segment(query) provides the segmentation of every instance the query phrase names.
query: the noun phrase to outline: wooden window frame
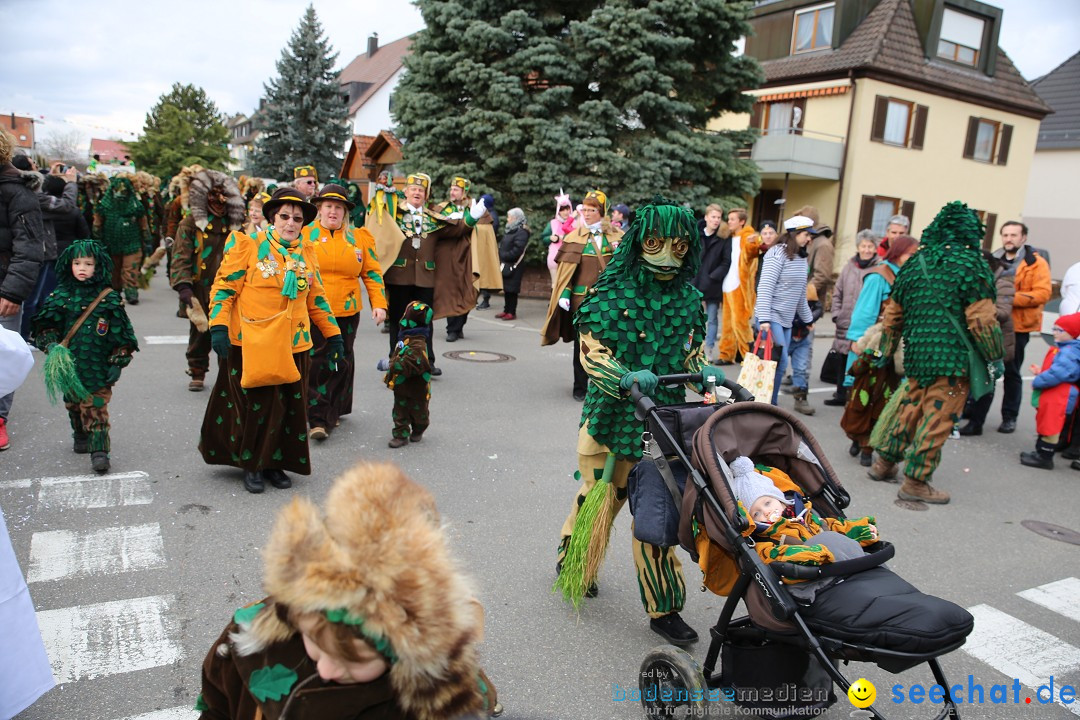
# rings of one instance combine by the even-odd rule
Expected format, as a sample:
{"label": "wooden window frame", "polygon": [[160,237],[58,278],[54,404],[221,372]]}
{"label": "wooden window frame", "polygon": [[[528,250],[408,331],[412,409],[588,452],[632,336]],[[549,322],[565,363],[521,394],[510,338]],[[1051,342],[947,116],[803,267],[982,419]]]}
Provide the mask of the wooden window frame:
{"label": "wooden window frame", "polygon": [[[963,157],[984,164],[1007,165],[1013,131],[1013,126],[998,120],[973,116],[969,116],[967,132],[963,152]],[[984,123],[994,126],[994,135],[990,158],[984,159],[975,156],[975,151],[979,126]]]}
{"label": "wooden window frame", "polygon": [[[878,95],[875,99],[874,109],[871,125],[871,141],[880,143],[893,147],[899,147],[922,150],[925,142],[925,132],[929,110],[928,106],[922,105],[915,102],[893,97]],[[907,127],[905,131],[905,141],[903,145],[886,141],[884,136],[889,104],[894,102],[907,105],[909,109]]]}
{"label": "wooden window frame", "polygon": [[[831,8],[834,14],[833,16],[835,21],[836,2],[827,2],[819,5],[798,10],[795,11],[793,21],[791,38],[790,55],[802,54],[821,50],[832,46],[831,43],[828,45],[817,45],[817,34],[818,16],[821,11]],[[798,34],[797,30],[799,25],[800,16],[804,16],[812,14],[813,27],[812,31],[810,47],[804,50],[797,50],[796,45]]]}
{"label": "wooden window frame", "polygon": [[[979,66],[980,54],[980,50],[969,46],[963,45],[954,41],[941,38],[936,56],[940,59],[943,59],[963,66],[976,68]],[[959,51],[961,48],[970,50],[974,53],[974,57],[973,61],[969,63],[959,58]],[[941,43],[946,43],[952,46],[953,52],[951,57],[941,52]]]}
{"label": "wooden window frame", "polygon": [[887,124],[888,109],[891,104],[903,105],[908,108],[908,112],[906,126],[904,132],[904,138],[902,143],[891,142],[884,137],[884,129],[883,127],[882,143],[895,147],[909,147],[911,141],[913,124],[915,115],[916,104],[913,102],[890,97],[886,103],[886,122]]}
{"label": "wooden window frame", "polygon": [[[793,110],[798,108],[801,114],[800,125],[794,128],[788,126],[786,134],[802,135],[806,117],[806,98],[796,98],[787,100],[779,100],[754,104],[757,106],[761,106],[754,127],[760,131],[761,135],[770,135],[769,123],[770,108],[774,105],[791,103]],[[752,115],[752,122],[754,119],[754,115]]]}

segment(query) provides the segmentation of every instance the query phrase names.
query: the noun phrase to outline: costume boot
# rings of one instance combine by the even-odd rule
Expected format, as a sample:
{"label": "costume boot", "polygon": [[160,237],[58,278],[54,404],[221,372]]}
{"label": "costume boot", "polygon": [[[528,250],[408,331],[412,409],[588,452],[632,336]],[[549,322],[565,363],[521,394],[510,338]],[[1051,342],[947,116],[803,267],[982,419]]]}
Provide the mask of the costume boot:
{"label": "costume boot", "polygon": [[898,472],[896,463],[887,461],[878,456],[873,462],[867,475],[873,480],[881,482],[898,483],[897,477]]}
{"label": "costume boot", "polygon": [[947,504],[951,500],[949,493],[935,489],[927,482],[912,479],[912,478],[905,476],[905,480],[898,491],[898,497],[903,500],[916,501],[920,501],[931,504]]}
{"label": "costume boot", "polygon": [[1040,438],[1036,442],[1035,450],[1020,453],[1020,461],[1022,465],[1041,469],[1052,470],[1054,466],[1053,461],[1055,449],[1055,445],[1047,442]]}
{"label": "costume boot", "polygon": [[816,410],[807,401],[807,389],[796,389],[793,394],[794,400],[794,410],[799,413],[810,416],[815,414]]}

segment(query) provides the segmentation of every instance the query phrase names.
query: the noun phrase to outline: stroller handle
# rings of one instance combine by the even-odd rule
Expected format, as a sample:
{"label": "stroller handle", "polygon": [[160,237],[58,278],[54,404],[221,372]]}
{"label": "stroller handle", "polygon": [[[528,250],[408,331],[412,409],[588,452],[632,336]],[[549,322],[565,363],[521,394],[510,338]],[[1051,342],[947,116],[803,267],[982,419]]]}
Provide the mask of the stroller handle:
{"label": "stroller handle", "polygon": [[848,560],[838,561],[821,566],[810,566],[780,561],[769,563],[769,567],[782,577],[790,579],[811,580],[831,577],[852,575],[881,565],[894,557],[895,553],[895,548],[890,542],[881,541],[867,547],[868,552],[861,557]]}
{"label": "stroller handle", "polygon": [[[650,408],[654,406],[653,402],[634,383],[629,390],[630,396],[635,405],[639,419],[644,419]],[[689,373],[661,375],[657,377],[659,384],[666,386],[683,384],[695,382],[699,383],[703,381],[702,373]],[[736,382],[725,377],[718,385],[731,391],[733,400],[737,402],[746,402],[755,400],[754,395]]]}

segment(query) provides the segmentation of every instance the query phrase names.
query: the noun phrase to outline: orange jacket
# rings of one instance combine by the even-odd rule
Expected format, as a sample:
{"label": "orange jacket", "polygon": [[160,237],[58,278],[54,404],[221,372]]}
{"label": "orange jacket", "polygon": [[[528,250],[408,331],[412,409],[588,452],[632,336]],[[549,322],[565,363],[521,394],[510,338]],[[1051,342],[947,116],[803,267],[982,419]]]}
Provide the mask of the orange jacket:
{"label": "orange jacket", "polygon": [[319,274],[330,306],[335,317],[344,317],[357,314],[362,306],[358,278],[364,282],[372,308],[387,309],[387,301],[381,267],[376,256],[374,236],[365,228],[350,228],[333,231],[325,229],[317,219],[302,230],[302,237],[313,245],[317,259]]}
{"label": "orange jacket", "polygon": [[1015,293],[1013,305],[1014,332],[1037,332],[1041,330],[1043,306],[1049,301],[1051,294],[1051,273],[1047,261],[1028,247],[1024,256],[1015,266]]}
{"label": "orange jacket", "polygon": [[297,274],[305,286],[298,290],[294,302],[281,294],[285,270],[281,255],[271,249],[267,259],[273,260],[273,267],[260,260],[260,247],[268,240],[264,231],[252,236],[233,231],[226,241],[222,260],[212,288],[209,321],[211,327],[224,325],[229,328],[231,344],[242,346],[241,330],[252,333],[259,326],[250,322],[242,324],[241,316],[250,320],[265,320],[291,308],[293,330],[292,353],[311,349],[310,323],[314,321],[325,338],[341,335],[327,302],[319,275],[314,249],[310,243],[302,242],[303,269]]}

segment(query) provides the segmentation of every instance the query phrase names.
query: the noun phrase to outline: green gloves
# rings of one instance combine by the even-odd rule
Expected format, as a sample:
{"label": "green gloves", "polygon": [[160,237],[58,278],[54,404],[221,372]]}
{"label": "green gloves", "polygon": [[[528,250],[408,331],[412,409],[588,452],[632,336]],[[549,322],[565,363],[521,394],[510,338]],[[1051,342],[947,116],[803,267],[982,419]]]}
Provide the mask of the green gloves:
{"label": "green gloves", "polygon": [[226,359],[231,345],[228,328],[223,325],[211,326],[209,331],[211,336],[211,346],[213,350],[220,358]]}
{"label": "green gloves", "polygon": [[633,384],[637,384],[641,392],[646,395],[650,395],[656,388],[658,384],[658,379],[656,375],[649,370],[637,370],[625,374],[620,381],[620,388],[625,391],[629,390]]}
{"label": "green gloves", "polygon": [[118,368],[123,368],[128,366],[132,359],[132,355],[127,352],[116,352],[108,358],[108,363]]}
{"label": "green gloves", "polygon": [[120,378],[122,369],[112,364],[107,371],[106,380],[106,385],[110,386],[115,384]]}
{"label": "green gloves", "polygon": [[999,359],[991,363],[991,371],[992,379],[995,380],[999,379],[1004,376],[1005,369],[1003,360]]}
{"label": "green gloves", "polygon": [[718,387],[724,382],[726,376],[723,370],[718,367],[706,364],[702,366],[701,370],[702,378],[702,387],[704,387],[710,375],[715,378],[715,382]]}
{"label": "green gloves", "polygon": [[329,364],[332,370],[337,371],[339,362],[343,360],[345,356],[345,351],[344,342],[341,336],[337,335],[327,339],[328,353],[328,358]]}

